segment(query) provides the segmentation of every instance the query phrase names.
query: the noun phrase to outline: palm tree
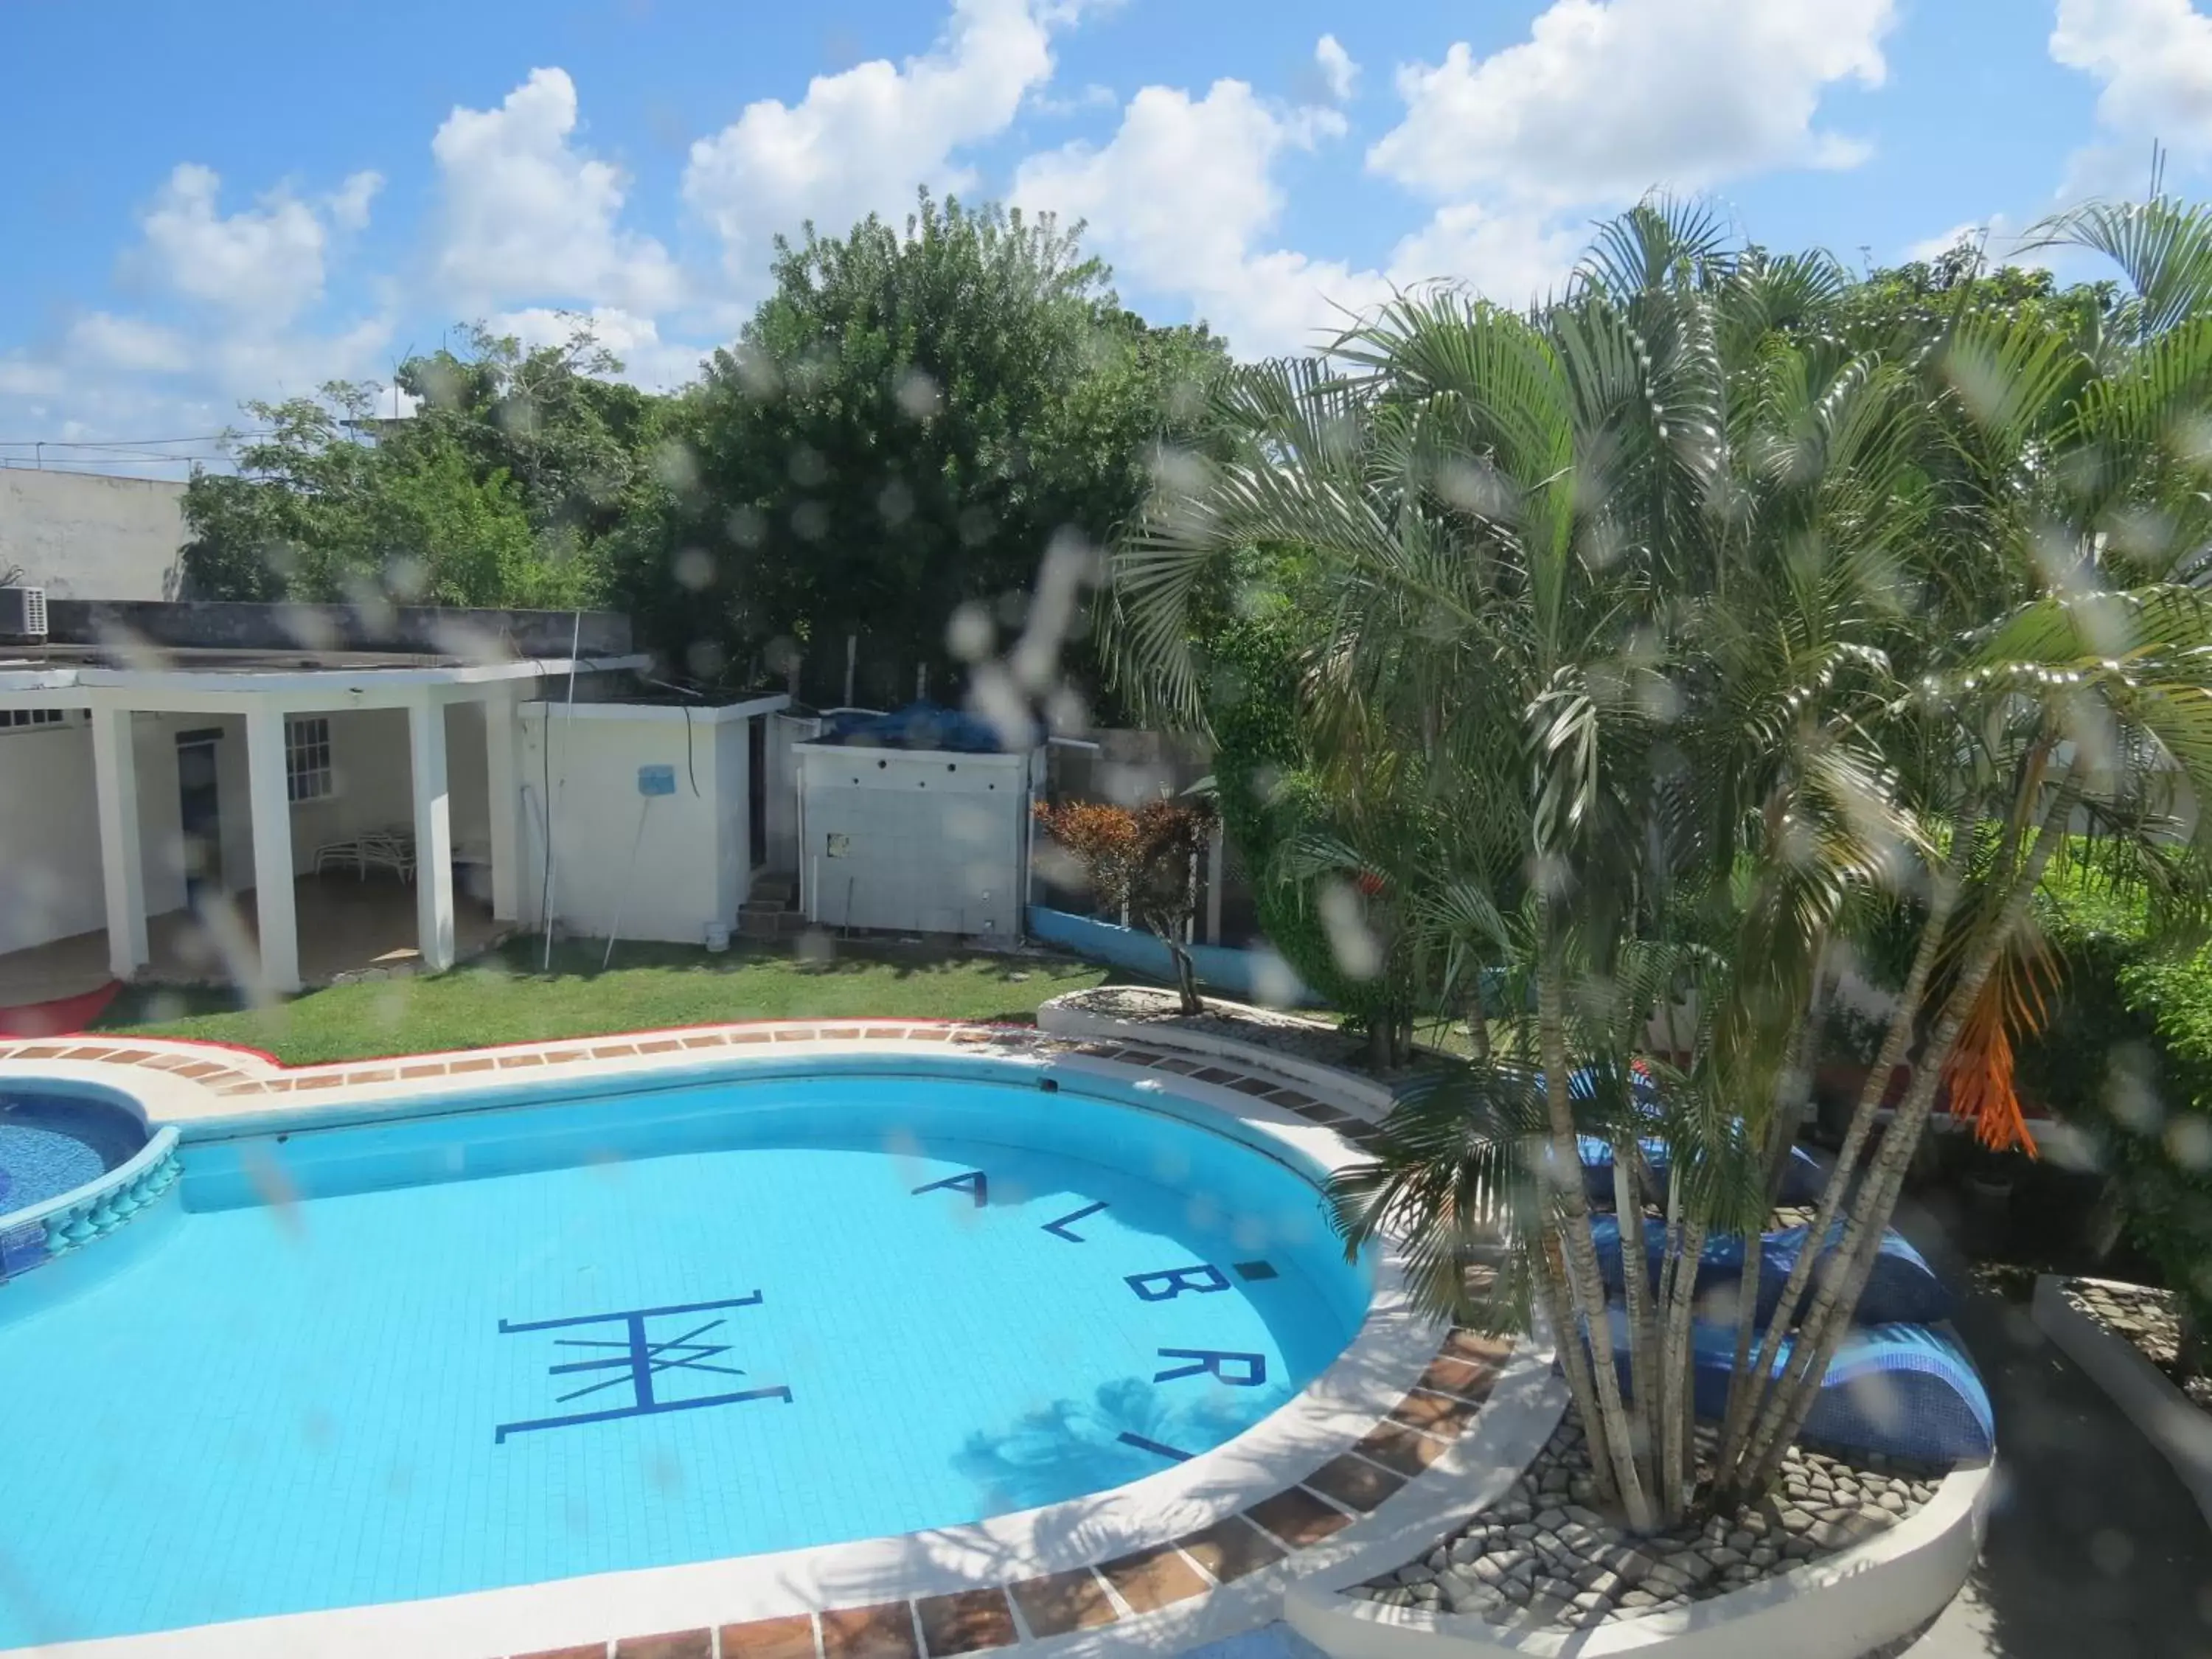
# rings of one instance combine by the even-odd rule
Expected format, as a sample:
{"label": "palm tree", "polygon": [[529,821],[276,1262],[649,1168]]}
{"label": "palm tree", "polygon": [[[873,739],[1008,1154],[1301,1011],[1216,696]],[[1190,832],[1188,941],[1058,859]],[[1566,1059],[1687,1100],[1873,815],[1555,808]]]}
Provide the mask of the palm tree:
{"label": "palm tree", "polygon": [[[1327,366],[1262,367],[1224,392],[1234,458],[1163,497],[1115,560],[1121,638],[1167,702],[1195,708],[1190,639],[1215,575],[1262,549],[1295,586],[1305,629],[1298,692],[1335,787],[1363,794],[1339,820],[1348,840],[1418,820],[1422,854],[1342,852],[1396,868],[1398,911],[1446,963],[1510,967],[1533,994],[1508,1000],[1498,1051],[1407,1097],[1373,1167],[1341,1184],[1340,1223],[1354,1240],[1385,1226],[1417,1240],[1418,1284],[1436,1311],[1498,1322],[1541,1310],[1586,1425],[1599,1484],[1638,1525],[1679,1515],[1705,1481],[1722,1504],[1757,1494],[1802,1421],[1855,1309],[1910,1157],[1947,1074],[1982,1077],[1994,1135],[2007,1129],[2002,1043],[2033,999],[2027,903],[2046,867],[2085,834],[2118,878],[2192,892],[2202,848],[2160,851],[2160,779],[2212,782],[2204,615],[2182,580],[2204,529],[2183,447],[2212,386],[2212,326],[2169,321],[2129,353],[2094,353],[2045,319],[1960,313],[1936,334],[1851,349],[1825,326],[1846,282],[1832,262],[1738,251],[1696,206],[1652,203],[1605,229],[1565,295],[1524,317],[1442,289],[1401,298],[1340,340]],[[1742,1298],[1736,1375],[1715,1467],[1693,1468],[1688,1407],[1696,1266],[1707,1237],[1758,1230],[1796,1133],[1830,954],[1884,908],[1917,928],[1913,966],[1811,1235],[1843,1234],[1814,1295],[1808,1249],[1764,1334]],[[1585,1132],[1611,1142],[1624,1259],[1642,1261],[1647,1210],[1662,1235],[1658,1281],[1626,1273],[1624,1389],[1577,1150]],[[1651,1115],[1626,1084],[1650,1016],[1687,991],[1697,1011],[1692,1053]],[[1915,1081],[1874,1152],[1883,1080],[1910,1055]],[[1642,1152],[1655,1136],[1667,1155],[1662,1183]],[[1460,1269],[1492,1267],[1481,1297]]]}

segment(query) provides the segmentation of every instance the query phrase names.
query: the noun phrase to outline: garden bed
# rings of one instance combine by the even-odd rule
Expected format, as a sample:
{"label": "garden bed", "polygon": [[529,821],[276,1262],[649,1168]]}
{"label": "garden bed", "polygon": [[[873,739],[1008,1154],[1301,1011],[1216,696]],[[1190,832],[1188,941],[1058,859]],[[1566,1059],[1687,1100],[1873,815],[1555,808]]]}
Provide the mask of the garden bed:
{"label": "garden bed", "polygon": [[1170,1025],[1188,1033],[1224,1038],[1273,1050],[1297,1059],[1358,1072],[1364,1050],[1364,1042],[1322,1020],[1209,999],[1205,1014],[1182,1015],[1176,993],[1146,986],[1110,985],[1071,995],[1067,1000],[1091,1013],[1135,1024]]}
{"label": "garden bed", "polygon": [[2069,1306],[2135,1349],[2201,1410],[2212,1413],[2212,1375],[2184,1376],[2179,1363],[2179,1324],[2177,1299],[2171,1291],[2100,1279],[2075,1278],[2061,1280],[2060,1291]]}
{"label": "garden bed", "polygon": [[1876,1467],[1864,1456],[1846,1460],[1793,1447],[1775,1496],[1749,1513],[1644,1536],[1636,1535],[1596,1510],[1584,1436],[1571,1407],[1546,1447],[1503,1497],[1411,1563],[1342,1592],[1354,1600],[1480,1617],[1491,1625],[1516,1629],[1581,1630],[1688,1607],[1851,1549],[1905,1521],[1933,1498],[1942,1472]]}

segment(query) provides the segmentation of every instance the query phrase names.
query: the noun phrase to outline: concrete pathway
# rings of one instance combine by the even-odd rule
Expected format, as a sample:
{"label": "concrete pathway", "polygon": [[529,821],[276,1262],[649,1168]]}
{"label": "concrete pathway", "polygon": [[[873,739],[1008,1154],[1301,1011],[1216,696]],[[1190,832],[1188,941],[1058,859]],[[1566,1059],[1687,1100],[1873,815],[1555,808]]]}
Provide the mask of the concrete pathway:
{"label": "concrete pathway", "polygon": [[1224,1638],[1188,1651],[1183,1659],[1328,1659],[1322,1650],[1304,1640],[1282,1622],[1237,1636]]}
{"label": "concrete pathway", "polygon": [[[1915,1659],[2212,1659],[2212,1531],[2172,1469],[2094,1383],[2033,1326],[2027,1307],[1978,1290],[1963,1296],[1956,1323],[1989,1387],[1996,1413],[2000,1475],[1984,1552],[1965,1591],[1907,1652]],[[1899,1215],[1899,1224],[1956,1285],[1955,1260],[1926,1217]]]}

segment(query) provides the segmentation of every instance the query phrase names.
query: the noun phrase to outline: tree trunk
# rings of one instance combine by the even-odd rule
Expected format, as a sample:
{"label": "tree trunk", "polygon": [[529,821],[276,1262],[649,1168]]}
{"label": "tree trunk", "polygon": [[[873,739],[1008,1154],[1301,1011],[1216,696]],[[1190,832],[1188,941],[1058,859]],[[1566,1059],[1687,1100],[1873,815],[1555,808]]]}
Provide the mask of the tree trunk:
{"label": "tree trunk", "polygon": [[[2078,798],[2075,763],[2063,775],[2028,854],[1995,922],[1977,943],[1949,996],[1847,1221],[1836,1259],[1804,1321],[1783,1385],[1770,1395],[1750,1447],[1752,1477],[1744,1489],[1757,1492],[1771,1480],[1788,1445],[1801,1428],[1863,1290],[1957,1038],[2007,943],[2026,919],[2036,887],[2063,837]],[[2038,774],[2032,768],[2025,787],[2035,787]]]}
{"label": "tree trunk", "polygon": [[1173,960],[1180,999],[1180,1012],[1185,1016],[1194,1016],[1205,1012],[1204,1004],[1198,992],[1194,963],[1188,950],[1171,935],[1163,934]]}
{"label": "tree trunk", "polygon": [[1561,1240],[1570,1310],[1588,1328],[1598,1411],[1587,1425],[1593,1462],[1608,1460],[1631,1528],[1647,1532],[1653,1522],[1650,1504],[1638,1475],[1612,1344],[1603,1285],[1595,1252],[1569,1096],[1569,1064],[1559,954],[1553,944],[1549,902],[1544,902],[1542,926],[1546,956],[1539,972],[1538,1038],[1545,1074],[1557,1204],[1556,1229]]}
{"label": "tree trunk", "polygon": [[[1555,1346],[1573,1404],[1587,1433],[1601,1419],[1588,1347],[1565,1296],[1561,1265],[1553,1256],[1554,1240],[1549,1224],[1543,1224],[1526,1246],[1531,1253],[1531,1272],[1539,1301],[1554,1338]],[[1612,1463],[1595,1454],[1595,1438],[1592,1438],[1592,1467],[1601,1496],[1610,1501],[1618,1497]]]}
{"label": "tree trunk", "polygon": [[1632,1134],[1615,1142],[1613,1178],[1617,1223],[1622,1257],[1625,1311],[1630,1336],[1632,1455],[1646,1488],[1656,1495],[1663,1492],[1664,1476],[1654,1461],[1661,1447],[1660,1423],[1663,1389],[1659,1372],[1658,1335],[1648,1269],[1641,1202],[1634,1166],[1637,1146]]}
{"label": "tree trunk", "polygon": [[1765,1212],[1759,1226],[1745,1236],[1741,1273],[1738,1281],[1733,1364],[1723,1418],[1720,1462],[1726,1468],[1735,1436],[1740,1435],[1752,1400],[1756,1397],[1749,1369],[1757,1323],[1758,1288],[1762,1270],[1764,1224],[1778,1200],[1803,1115],[1803,1099],[1809,1087],[1808,1060],[1823,1006],[1821,992],[1826,947],[1816,957],[1811,1003],[1794,1034],[1778,1080],[1765,1165]]}
{"label": "tree trunk", "polygon": [[1663,1318],[1659,1358],[1662,1487],[1658,1495],[1662,1517],[1670,1523],[1682,1515],[1694,1488],[1692,1462],[1694,1398],[1691,1385],[1690,1340],[1695,1307],[1697,1273],[1707,1229],[1702,1218],[1685,1222],[1680,1220],[1680,1176],[1670,1176],[1668,1255],[1662,1272],[1662,1295]]}
{"label": "tree trunk", "polygon": [[1929,911],[1898,1006],[1819,1202],[1807,1243],[1785,1283],[1780,1301],[1768,1322],[1765,1336],[1736,1368],[1729,1410],[1724,1420],[1717,1464],[1717,1482],[1723,1504],[1736,1504],[1753,1495],[1741,1480],[1749,1428],[1774,1389],[1771,1352],[1791,1325],[1820,1249],[1840,1211],[1857,1164],[1875,1123],[1889,1075],[1908,1051],[1919,1006],[1967,872],[1980,819],[1978,807],[1968,811],[1955,827],[1953,848],[1930,895]]}

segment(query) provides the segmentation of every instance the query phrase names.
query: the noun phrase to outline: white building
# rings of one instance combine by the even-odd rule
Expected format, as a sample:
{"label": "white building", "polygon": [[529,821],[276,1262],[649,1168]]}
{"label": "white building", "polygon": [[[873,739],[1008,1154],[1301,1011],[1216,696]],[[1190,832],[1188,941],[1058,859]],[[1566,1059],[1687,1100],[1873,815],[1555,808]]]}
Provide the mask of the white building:
{"label": "white building", "polygon": [[549,914],[568,933],[696,941],[732,926],[767,849],[766,716],[786,703],[781,696],[715,708],[615,701],[639,690],[626,619],[538,613],[402,611],[373,621],[343,607],[74,605],[56,601],[46,643],[0,648],[0,1006],[89,988],[70,976],[231,978],[276,993],[399,955],[434,971],[503,926],[537,927]]}

